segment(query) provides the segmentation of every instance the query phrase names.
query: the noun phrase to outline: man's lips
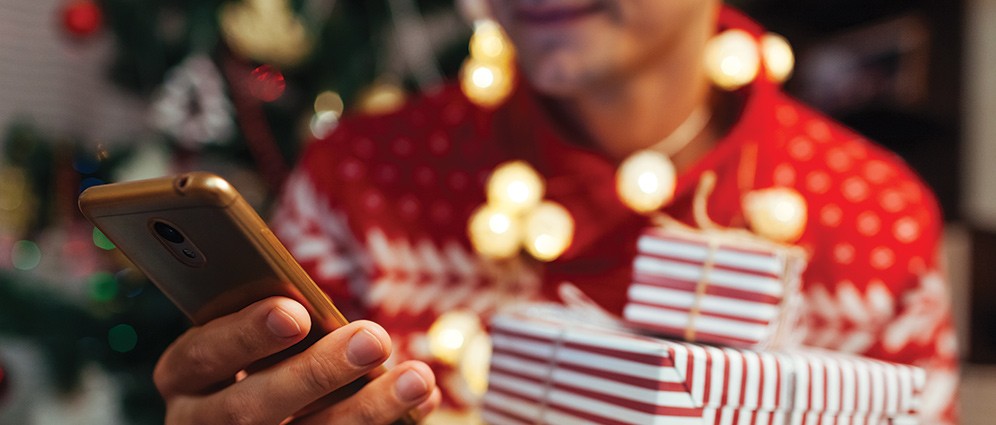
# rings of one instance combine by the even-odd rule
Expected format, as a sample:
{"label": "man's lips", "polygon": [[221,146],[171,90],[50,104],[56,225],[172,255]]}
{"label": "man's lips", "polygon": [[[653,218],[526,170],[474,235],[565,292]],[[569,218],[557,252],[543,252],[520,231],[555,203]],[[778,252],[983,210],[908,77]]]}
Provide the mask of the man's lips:
{"label": "man's lips", "polygon": [[521,6],[516,9],[515,15],[518,20],[528,23],[537,24],[548,24],[565,22],[596,13],[602,10],[603,6],[598,3],[592,3],[584,5],[568,5],[546,6]]}

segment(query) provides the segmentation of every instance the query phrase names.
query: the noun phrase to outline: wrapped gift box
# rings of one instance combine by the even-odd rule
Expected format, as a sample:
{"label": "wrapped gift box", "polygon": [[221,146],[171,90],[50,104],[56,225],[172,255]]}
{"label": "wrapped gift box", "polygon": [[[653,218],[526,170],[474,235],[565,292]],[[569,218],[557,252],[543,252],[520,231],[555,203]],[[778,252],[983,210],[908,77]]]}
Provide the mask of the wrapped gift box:
{"label": "wrapped gift box", "polygon": [[728,231],[704,232],[676,226],[647,229],[638,241],[638,253],[633,266],[633,277],[623,314],[626,321],[633,327],[689,341],[758,349],[792,346],[791,329],[798,314],[800,277],[807,263],[801,249],[764,240],[749,234]]}
{"label": "wrapped gift box", "polygon": [[564,424],[587,423],[610,424],[772,424],[916,424],[915,411],[924,380],[922,369],[822,351],[757,352],[731,348],[718,348],[635,335],[611,324],[590,325],[590,314],[582,318],[561,307],[533,306],[527,309],[497,315],[492,322],[493,350],[488,391],[484,398],[484,419],[491,424]]}

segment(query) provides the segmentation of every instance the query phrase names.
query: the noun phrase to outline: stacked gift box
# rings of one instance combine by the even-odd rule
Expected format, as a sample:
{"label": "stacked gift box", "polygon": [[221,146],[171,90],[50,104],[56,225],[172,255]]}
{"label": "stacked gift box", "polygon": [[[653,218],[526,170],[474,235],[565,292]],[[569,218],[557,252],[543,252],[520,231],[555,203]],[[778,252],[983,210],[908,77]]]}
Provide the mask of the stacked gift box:
{"label": "stacked gift box", "polygon": [[576,423],[633,424],[914,424],[917,402],[924,380],[922,369],[829,352],[795,350],[768,352],[706,346],[642,336],[609,324],[591,325],[589,315],[576,315],[563,306],[536,306],[496,316],[492,323],[493,351],[488,392],[484,399],[484,418],[490,424],[572,424]]}
{"label": "stacked gift box", "polygon": [[799,290],[801,276],[806,264],[803,252],[796,247],[776,243],[748,235],[725,232],[702,232],[675,226],[648,229],[638,240],[638,253],[633,266],[633,282],[629,288],[624,317],[633,327],[686,340],[740,347],[764,348],[791,345],[791,324],[795,320],[800,301]]}
{"label": "stacked gift box", "polygon": [[924,372],[919,368],[827,351],[797,348],[791,332],[800,306],[799,287],[807,259],[800,248],[767,240],[746,232],[727,229],[696,230],[673,222],[665,226],[649,229],[639,239],[632,280],[622,320],[592,313],[599,309],[577,303],[585,297],[564,297],[568,305],[535,305],[497,315],[492,322],[493,350],[488,391],[484,399],[484,418],[490,424],[620,424],[855,425],[916,424],[917,403],[924,384]]}

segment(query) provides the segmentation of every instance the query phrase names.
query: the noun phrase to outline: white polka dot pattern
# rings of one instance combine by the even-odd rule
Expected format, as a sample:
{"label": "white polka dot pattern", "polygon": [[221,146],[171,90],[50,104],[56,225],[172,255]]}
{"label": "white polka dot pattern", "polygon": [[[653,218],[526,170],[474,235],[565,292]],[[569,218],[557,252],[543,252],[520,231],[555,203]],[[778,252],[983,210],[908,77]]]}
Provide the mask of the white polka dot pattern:
{"label": "white polka dot pattern", "polygon": [[[926,299],[911,298],[904,292],[923,284],[924,276],[930,275],[937,248],[937,230],[940,220],[927,190],[896,158],[839,127],[798,108],[782,105],[775,108],[775,118],[780,125],[788,127],[777,150],[759,154],[759,169],[767,170],[768,179],[759,179],[757,185],[792,186],[802,193],[809,204],[809,228],[801,243],[811,254],[811,261],[805,275],[806,312],[803,327],[807,344],[860,353],[873,350],[901,357],[915,351],[918,356],[943,356],[936,371],[942,375],[956,362],[951,344],[948,309],[940,305],[938,314],[915,313],[909,310]],[[880,336],[886,328],[896,335],[894,343],[884,347]],[[950,402],[952,395],[941,388],[938,398]],[[935,417],[944,406],[943,401],[931,414]],[[934,293],[931,297],[946,299],[946,294]],[[923,333],[907,331],[922,328]],[[948,423],[939,419],[929,423]]]}
{"label": "white polka dot pattern", "polygon": [[[457,307],[487,310],[502,303],[502,293],[515,293],[533,278],[532,290],[564,280],[590,284],[591,297],[608,302],[624,294],[629,274],[620,267],[629,261],[628,229],[640,229],[635,217],[614,201],[612,163],[563,139],[535,108],[519,105],[527,113],[503,116],[501,108],[485,114],[471,105],[456,88],[418,100],[417,106],[368,120],[344,119],[328,139],[308,146],[313,152],[304,158],[304,167],[321,182],[331,200],[323,214],[349,217],[327,225],[316,219],[283,234],[296,234],[295,253],[308,257],[309,271],[337,296],[361,293],[372,318],[396,329],[400,354],[391,361],[425,353],[422,334],[438,312]],[[808,226],[799,243],[811,257],[804,276],[805,310],[799,332],[810,345],[876,355],[894,361],[912,362],[941,361],[945,368],[957,362],[938,355],[951,352],[950,324],[917,310],[929,307],[926,287],[938,285],[922,279],[938,267],[935,260],[940,219],[929,192],[897,158],[820,116],[778,95],[765,100],[764,111],[748,110],[751,116],[771,115],[769,119],[737,124],[723,144],[701,161],[720,176],[710,201],[709,216],[720,224],[743,225],[739,195],[747,191],[779,186],[796,189],[808,203]],[[466,220],[472,208],[484,201],[484,183],[494,164],[515,157],[511,153],[532,155],[549,179],[548,197],[562,202],[576,216],[580,247],[567,262],[552,262],[540,276],[528,267],[490,264],[476,259],[465,240]],[[363,241],[353,245],[338,237],[332,243],[305,230],[325,225]],[[687,184],[689,192],[676,194],[677,203],[667,210],[677,218],[691,220],[688,198],[695,184]],[[756,167],[744,171],[741,148],[756,145]],[[344,256],[353,246],[365,255]],[[905,329],[923,329],[923,337]],[[599,265],[578,270],[576,264]],[[508,140],[492,138],[507,132]]]}

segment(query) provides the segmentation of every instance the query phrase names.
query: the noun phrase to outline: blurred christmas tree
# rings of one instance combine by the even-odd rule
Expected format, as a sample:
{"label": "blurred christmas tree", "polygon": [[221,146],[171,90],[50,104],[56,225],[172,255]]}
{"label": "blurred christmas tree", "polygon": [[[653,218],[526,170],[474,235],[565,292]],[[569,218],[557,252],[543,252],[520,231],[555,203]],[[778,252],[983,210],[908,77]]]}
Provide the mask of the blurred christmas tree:
{"label": "blurred christmas tree", "polygon": [[[263,215],[305,141],[331,131],[343,113],[380,113],[398,106],[409,92],[431,90],[457,73],[466,55],[470,26],[450,0],[52,0],[40,2],[17,0],[0,6],[0,25],[21,25],[60,43],[48,52],[70,62],[96,38],[111,39],[108,66],[101,70],[104,81],[131,94],[127,108],[144,122],[117,140],[94,138],[89,130],[100,90],[61,108],[58,130],[31,115],[63,101],[28,92],[30,102],[0,103],[0,147],[0,338],[27,340],[41,350],[60,390],[73,391],[85,366],[98,364],[116,378],[122,389],[124,410],[130,423],[161,423],[163,409],[151,381],[151,370],[164,347],[187,327],[186,319],[77,213],[75,199],[84,188],[106,182],[154,176],[193,169],[210,170],[228,177]],[[0,90],[24,86],[23,76],[47,71],[33,68],[0,47]],[[5,388],[16,388],[17,370],[5,369],[0,346],[0,380]],[[41,29],[25,17],[48,14],[35,20],[50,25]],[[3,413],[5,392],[0,392],[0,419]],[[42,105],[30,111],[18,110],[34,104]],[[14,47],[34,41],[14,40]]]}

